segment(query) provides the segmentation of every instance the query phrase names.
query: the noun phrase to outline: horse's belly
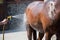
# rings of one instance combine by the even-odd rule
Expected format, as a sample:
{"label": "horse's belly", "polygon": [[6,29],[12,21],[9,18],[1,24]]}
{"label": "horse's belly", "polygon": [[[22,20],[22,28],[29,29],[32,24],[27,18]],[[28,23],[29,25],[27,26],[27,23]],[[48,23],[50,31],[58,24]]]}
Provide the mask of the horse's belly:
{"label": "horse's belly", "polygon": [[35,24],[30,24],[33,29],[42,33],[43,33],[43,29],[42,24],[40,24],[36,23],[38,24],[33,23]]}

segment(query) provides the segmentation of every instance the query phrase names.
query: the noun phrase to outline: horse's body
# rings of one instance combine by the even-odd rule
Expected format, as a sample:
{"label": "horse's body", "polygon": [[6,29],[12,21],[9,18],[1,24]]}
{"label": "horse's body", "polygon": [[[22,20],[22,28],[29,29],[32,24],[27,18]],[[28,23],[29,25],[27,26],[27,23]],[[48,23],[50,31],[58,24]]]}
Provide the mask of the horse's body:
{"label": "horse's body", "polygon": [[[28,38],[29,38],[29,40],[31,40],[32,39],[31,35],[32,36],[31,34],[33,33],[34,38],[33,39],[36,40],[36,30],[43,32],[43,30],[42,30],[42,25],[40,25],[41,24],[41,22],[40,23],[38,22],[39,19],[38,19],[38,15],[40,14],[38,12],[41,12],[39,10],[41,10],[42,6],[43,6],[43,1],[36,1],[31,3],[27,8],[29,8],[28,10],[26,10],[27,14],[30,11],[31,12],[32,11],[32,14],[29,13],[28,16],[29,16],[29,19],[27,19],[27,22],[29,25],[32,26],[32,28],[31,27],[27,27],[27,29],[30,29],[30,31],[28,30],[30,34],[28,34],[29,36]],[[40,29],[39,26],[41,26]],[[36,8],[39,7],[39,8]],[[35,5],[33,6],[33,5]],[[39,5],[37,6],[37,5]],[[32,6],[32,7],[31,6]],[[40,7],[41,7],[41,8]],[[31,10],[31,11],[30,11]],[[37,10],[37,11],[36,10]],[[32,16],[31,16],[32,15]],[[31,17],[30,16],[31,16]],[[32,16],[33,16],[33,17]],[[32,18],[31,17],[32,17]],[[31,19],[30,19],[31,18]],[[30,24],[29,23],[30,23]],[[37,23],[37,24],[36,23]],[[36,24],[36,25],[35,25]],[[30,37],[31,37],[31,38]]]}
{"label": "horse's body", "polygon": [[[37,40],[42,40],[42,39],[44,35],[45,32],[46,34],[46,40],[50,40],[51,36],[56,33],[60,31],[60,30],[58,30],[60,23],[60,12],[59,14],[60,10],[59,12],[60,8],[58,11],[57,6],[57,4],[55,7],[55,2],[54,1],[50,2],[50,1],[45,3],[41,1],[37,1],[32,3],[27,7],[26,11],[27,21],[27,25],[28,23],[29,27],[27,27],[28,31],[27,29],[28,35],[29,40],[31,40],[32,33],[33,31],[33,37],[35,33],[36,34],[35,30],[39,31],[39,39]],[[36,40],[36,36],[35,34],[35,39],[33,40]],[[56,6],[56,11],[55,9]],[[52,7],[52,11],[51,9]],[[58,40],[60,40],[59,38]],[[50,3],[51,3],[51,4],[50,5]],[[59,6],[58,5],[58,7],[59,7]],[[51,7],[51,8],[50,9],[50,7]],[[60,33],[59,34],[60,36]],[[58,37],[58,36],[57,35],[57,37]]]}

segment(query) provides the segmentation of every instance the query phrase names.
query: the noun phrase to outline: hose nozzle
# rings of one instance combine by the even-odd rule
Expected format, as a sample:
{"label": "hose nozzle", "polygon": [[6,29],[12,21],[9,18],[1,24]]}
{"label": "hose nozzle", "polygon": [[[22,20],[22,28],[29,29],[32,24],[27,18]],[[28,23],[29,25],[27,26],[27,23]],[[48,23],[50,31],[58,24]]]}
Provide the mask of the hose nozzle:
{"label": "hose nozzle", "polygon": [[7,19],[11,20],[12,16],[8,16]]}

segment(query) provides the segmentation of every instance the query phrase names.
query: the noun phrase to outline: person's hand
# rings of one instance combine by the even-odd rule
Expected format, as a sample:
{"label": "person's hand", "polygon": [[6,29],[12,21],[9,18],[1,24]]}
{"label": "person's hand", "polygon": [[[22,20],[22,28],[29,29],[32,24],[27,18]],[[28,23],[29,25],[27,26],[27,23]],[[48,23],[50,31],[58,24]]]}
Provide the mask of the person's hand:
{"label": "person's hand", "polygon": [[2,24],[7,24],[8,23],[8,19],[4,19],[2,22]]}

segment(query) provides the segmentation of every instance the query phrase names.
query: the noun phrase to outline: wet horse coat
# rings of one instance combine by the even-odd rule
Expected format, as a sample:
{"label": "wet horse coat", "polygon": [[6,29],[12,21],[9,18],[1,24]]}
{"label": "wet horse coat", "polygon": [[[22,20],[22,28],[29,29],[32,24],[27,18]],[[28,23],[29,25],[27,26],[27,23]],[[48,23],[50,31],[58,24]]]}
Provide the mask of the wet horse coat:
{"label": "wet horse coat", "polygon": [[[43,34],[46,33],[46,40],[50,40],[51,36],[58,31],[56,29],[57,27],[60,23],[60,22],[59,20],[59,24],[57,24],[59,19],[59,16],[60,14],[56,12],[58,10],[55,10],[55,2],[52,1],[51,3],[50,1],[46,3],[39,1],[38,1],[31,3],[27,8],[26,12],[27,18],[27,22],[30,26],[32,28],[35,30],[36,30]],[[41,40],[43,36],[41,38],[40,36],[40,40]],[[41,36],[41,34],[39,35]],[[51,9],[52,9],[52,10],[51,11]]]}

